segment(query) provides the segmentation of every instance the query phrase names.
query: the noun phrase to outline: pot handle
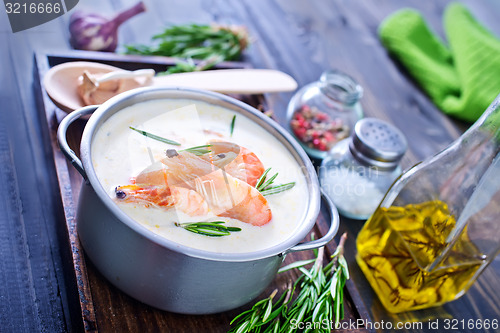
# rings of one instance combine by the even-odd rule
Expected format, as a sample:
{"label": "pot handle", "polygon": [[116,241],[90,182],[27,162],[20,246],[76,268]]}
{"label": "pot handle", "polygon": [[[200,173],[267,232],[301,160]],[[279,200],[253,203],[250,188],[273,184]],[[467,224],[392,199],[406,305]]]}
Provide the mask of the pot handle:
{"label": "pot handle", "polygon": [[338,212],[335,206],[328,196],[321,190],[322,203],[323,203],[327,206],[331,219],[330,227],[327,233],[322,237],[316,240],[305,242],[292,247],[283,253],[283,255],[292,252],[294,252],[315,249],[325,245],[335,236],[338,230],[339,226],[339,220],[340,220]]}
{"label": "pot handle", "polygon": [[59,146],[61,150],[65,156],[71,163],[75,168],[83,177],[86,182],[87,180],[87,176],[81,161],[71,148],[69,146],[66,139],[66,134],[69,127],[74,121],[86,115],[92,114],[99,106],[87,106],[80,109],[74,111],[70,113],[63,119],[59,125],[57,132],[57,138]]}

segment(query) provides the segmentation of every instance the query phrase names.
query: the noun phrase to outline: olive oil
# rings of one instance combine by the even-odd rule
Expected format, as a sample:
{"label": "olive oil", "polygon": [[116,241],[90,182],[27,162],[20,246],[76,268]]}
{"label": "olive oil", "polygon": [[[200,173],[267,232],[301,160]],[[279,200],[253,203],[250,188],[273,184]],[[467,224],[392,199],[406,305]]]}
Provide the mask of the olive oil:
{"label": "olive oil", "polygon": [[467,237],[467,229],[462,230],[460,237],[454,237],[455,243],[447,242],[448,237],[456,226],[455,218],[450,214],[446,203],[437,200],[401,207],[393,206],[389,208],[379,207],[366,223],[357,238],[357,262],[384,306],[390,312],[399,312],[437,306],[460,297],[475,279],[475,274],[484,262],[484,257]]}

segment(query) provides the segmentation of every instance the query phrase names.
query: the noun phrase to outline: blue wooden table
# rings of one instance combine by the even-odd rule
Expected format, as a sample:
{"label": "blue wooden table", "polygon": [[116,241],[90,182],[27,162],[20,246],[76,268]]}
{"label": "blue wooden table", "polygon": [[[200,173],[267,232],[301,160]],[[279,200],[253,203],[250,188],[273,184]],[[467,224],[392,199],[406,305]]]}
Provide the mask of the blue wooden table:
{"label": "blue wooden table", "polygon": [[[89,265],[87,274],[93,298],[91,322],[83,322],[81,300],[74,278],[74,270],[64,222],[65,218],[50,139],[52,125],[48,123],[37,99],[35,53],[65,52],[69,50],[68,15],[24,32],[12,34],[3,7],[0,11],[0,260],[0,332],[66,332],[70,331],[131,332],[225,332],[229,327],[228,322],[237,312],[198,317],[169,314],[139,304],[110,285]],[[397,9],[407,6],[420,9],[434,29],[443,37],[441,16],[448,1],[408,1],[388,0],[372,1],[312,0],[200,1],[190,0],[180,2],[151,0],[147,3],[149,10],[126,24],[120,30],[120,43],[147,43],[150,37],[168,24],[220,22],[246,25],[253,38],[253,43],[242,59],[257,68],[275,68],[291,74],[301,86],[318,79],[323,70],[331,68],[339,69],[353,76],[366,90],[362,102],[366,115],[388,120],[404,131],[409,141],[409,150],[403,161],[404,168],[435,154],[457,138],[468,125],[451,119],[438,110],[399,64],[390,58],[378,40],[376,30],[382,20]],[[350,289],[360,294],[351,296],[348,318],[366,318],[372,322],[389,321],[393,323],[414,321],[424,323],[422,329],[407,329],[408,332],[432,331],[428,321],[449,319],[466,320],[500,319],[500,263],[498,259],[489,267],[464,297],[443,307],[399,315],[391,315],[382,308],[354,260],[354,238],[362,223],[342,218],[341,230],[350,232],[347,251],[352,277]],[[493,0],[463,0],[475,16],[496,35],[500,37],[500,2]],[[83,9],[107,15],[134,4],[134,0],[81,0],[75,9]],[[266,95],[267,102],[277,121],[284,124],[286,106],[292,93]],[[466,328],[448,332],[499,331],[492,329],[475,330]],[[446,331],[441,325],[439,332]]]}

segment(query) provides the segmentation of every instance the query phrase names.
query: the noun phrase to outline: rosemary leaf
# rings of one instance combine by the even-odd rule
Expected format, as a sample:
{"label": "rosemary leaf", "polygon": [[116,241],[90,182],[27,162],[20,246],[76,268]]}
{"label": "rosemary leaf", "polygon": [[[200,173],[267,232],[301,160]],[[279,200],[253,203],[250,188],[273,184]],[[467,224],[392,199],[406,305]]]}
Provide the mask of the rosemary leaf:
{"label": "rosemary leaf", "polygon": [[[337,296],[335,299],[335,303],[336,307],[335,308],[336,317],[335,319],[337,322],[341,320],[340,313],[341,313],[340,309],[343,302],[342,303],[341,297],[338,296],[338,293]],[[339,293],[343,293],[340,291],[340,287],[339,289]]]}
{"label": "rosemary leaf", "polygon": [[260,188],[261,188],[262,191],[269,187],[269,186],[273,184],[274,181],[278,175],[278,173],[275,174],[269,179],[264,182],[264,184],[262,184]]}
{"label": "rosemary leaf", "polygon": [[255,332],[270,332],[277,327],[278,329],[286,311],[286,308],[291,299],[293,292],[291,280],[287,286],[287,288],[276,302],[274,302],[274,298],[278,292],[276,288],[270,295],[270,296],[255,303],[252,308],[235,317],[231,322],[231,325],[236,325],[228,332],[232,333]]}
{"label": "rosemary leaf", "polygon": [[226,231],[218,229],[219,228],[207,227],[200,226],[196,227],[186,227],[185,229],[192,232],[207,236],[217,237],[230,235],[230,233]]}
{"label": "rosemary leaf", "polygon": [[178,151],[180,152],[184,151],[189,152],[197,156],[200,156],[211,152],[212,151],[206,148],[210,148],[212,146],[209,144],[205,145],[195,146]]}
{"label": "rosemary leaf", "polygon": [[252,309],[250,309],[248,310],[243,312],[238,315],[234,318],[233,319],[230,323],[230,325],[231,325],[239,319],[252,312]]}
{"label": "rosemary leaf", "polygon": [[145,136],[158,141],[169,144],[173,145],[177,145],[177,146],[181,145],[181,144],[175,141],[164,138],[148,132],[146,131],[140,130],[131,126],[129,126],[129,128]]}
{"label": "rosemary leaf", "polygon": [[260,187],[261,189],[262,184],[264,183],[267,176],[267,175],[271,169],[272,168],[269,168],[264,171],[264,172],[259,178],[255,187],[258,191]]}
{"label": "rosemary leaf", "polygon": [[346,279],[349,279],[349,273],[347,263],[344,256],[340,256],[338,260],[339,265],[342,267],[343,272],[346,276]]}
{"label": "rosemary leaf", "polygon": [[254,315],[256,316],[253,316],[250,322],[249,328],[249,332],[250,331],[255,327],[257,323],[260,318],[260,316],[258,315]]}
{"label": "rosemary leaf", "polygon": [[221,225],[225,223],[224,221],[215,221],[211,222],[202,222],[182,223],[174,222],[175,226],[184,228],[186,230],[198,234],[211,237],[218,237],[230,235],[230,232],[236,232],[241,231],[241,228],[235,227],[228,227]]}
{"label": "rosemary leaf", "polygon": [[337,293],[338,282],[339,274],[333,274],[330,289],[330,294],[332,295],[336,295]]}
{"label": "rosemary leaf", "polygon": [[296,268],[308,265],[309,264],[314,263],[315,259],[310,259],[308,260],[303,260],[294,262],[288,265],[283,267],[278,270],[278,273],[280,273]]}
{"label": "rosemary leaf", "polygon": [[264,189],[266,190],[261,191],[261,194],[265,196],[268,195],[276,194],[290,189],[294,187],[295,186],[295,182],[291,182],[289,183],[278,185],[270,188]]}
{"label": "rosemary leaf", "polygon": [[264,322],[268,319],[271,314],[273,302],[272,304],[272,299],[271,297],[268,301],[268,303],[264,314],[262,318],[262,322]]}
{"label": "rosemary leaf", "polygon": [[295,186],[295,182],[291,182],[289,183],[272,186],[274,182],[278,175],[278,173],[274,174],[271,178],[267,179],[267,176],[271,169],[272,168],[267,168],[258,180],[255,188],[260,191],[262,195],[269,195],[279,193],[290,189]]}
{"label": "rosemary leaf", "polygon": [[298,269],[306,276],[310,279],[314,278],[313,277],[310,273],[311,272],[307,271],[304,267],[299,267]]}
{"label": "rosemary leaf", "polygon": [[232,137],[234,130],[235,123],[236,119],[236,115],[235,114],[232,118],[232,120],[230,126],[230,137]]}
{"label": "rosemary leaf", "polygon": [[307,299],[305,303],[300,309],[300,311],[296,317],[296,322],[298,323],[303,322],[303,320],[305,313],[308,309],[307,305],[308,305]]}
{"label": "rosemary leaf", "polygon": [[279,331],[279,321],[276,321],[273,327],[272,328],[271,332],[274,333],[278,333]]}
{"label": "rosemary leaf", "polygon": [[[310,327],[316,327],[315,332],[330,332],[330,327],[324,327],[323,323],[327,322],[333,325],[339,322],[344,317],[343,300],[343,289],[348,276],[347,263],[343,255],[344,244],[346,239],[346,233],[341,238],[340,242],[329,263],[323,267],[323,260],[324,248],[319,249],[316,259],[310,260],[305,260],[283,267],[282,272],[296,267],[302,273],[291,288],[291,281],[284,298],[285,292],[274,305],[272,301],[276,291],[269,297],[256,303],[251,309],[238,316],[230,322],[235,325],[229,332],[291,332],[296,330],[291,323],[296,322],[311,323]],[[299,294],[293,299],[294,290],[299,287]],[[313,266],[308,270],[303,267],[314,262]],[[263,318],[261,322],[257,323],[257,318]],[[307,327],[303,332],[310,332]]]}
{"label": "rosemary leaf", "polygon": [[235,333],[241,333],[248,332],[247,327],[251,324],[249,323],[251,322],[247,321],[243,323]]}

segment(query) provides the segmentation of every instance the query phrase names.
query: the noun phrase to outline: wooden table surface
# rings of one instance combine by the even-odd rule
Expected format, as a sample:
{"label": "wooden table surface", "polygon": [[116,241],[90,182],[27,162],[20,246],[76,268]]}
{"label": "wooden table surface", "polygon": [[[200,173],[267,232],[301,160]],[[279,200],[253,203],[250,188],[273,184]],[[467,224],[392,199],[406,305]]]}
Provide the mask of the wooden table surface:
{"label": "wooden table surface", "polygon": [[[366,115],[387,120],[403,130],[409,140],[409,150],[403,161],[405,168],[438,152],[455,139],[468,125],[454,121],[440,112],[401,67],[389,57],[377,38],[377,27],[387,15],[402,7],[412,7],[420,10],[434,29],[443,37],[441,21],[443,10],[449,1],[353,0],[258,0],[228,1],[185,0],[181,2],[167,1],[148,1],[148,11],[126,23],[120,30],[120,43],[145,43],[166,24],[219,22],[246,25],[254,41],[243,58],[257,68],[274,68],[289,73],[302,86],[317,79],[324,70],[331,68],[339,69],[353,76],[366,89],[362,102]],[[38,79],[34,74],[34,52],[69,51],[67,24],[69,15],[23,32],[11,33],[6,14],[0,9],[0,101],[0,160],[0,332],[59,332],[80,331],[84,329],[76,286],[71,276],[72,268],[62,223],[63,214],[54,164],[45,121],[41,115],[33,88]],[[342,218],[340,230],[349,232],[347,249],[352,281],[361,296],[359,307],[372,322],[420,322],[424,329],[406,329],[407,332],[431,332],[429,321],[441,320],[439,332],[447,331],[442,326],[444,319],[500,320],[500,259],[496,259],[464,297],[441,307],[393,316],[383,309],[353,259],[355,235],[363,223]],[[118,299],[128,297],[111,286],[100,293],[99,288],[94,291],[99,299],[95,325],[85,329],[103,332],[141,331],[148,332],[224,332],[228,327],[227,321],[234,313],[206,317],[172,315],[171,320],[157,321],[154,327],[150,321],[157,316],[157,311],[146,306],[133,308],[135,312],[123,321],[120,314],[131,309],[112,308]],[[496,35],[500,37],[500,2],[493,0],[470,0],[463,1],[477,18]],[[133,4],[135,0],[81,0],[76,8],[94,11],[106,15]],[[284,123],[286,106],[292,93],[266,95],[277,122]],[[93,284],[105,285],[100,275],[89,265],[89,276]],[[498,331],[494,329],[473,330],[467,327],[449,332]]]}

